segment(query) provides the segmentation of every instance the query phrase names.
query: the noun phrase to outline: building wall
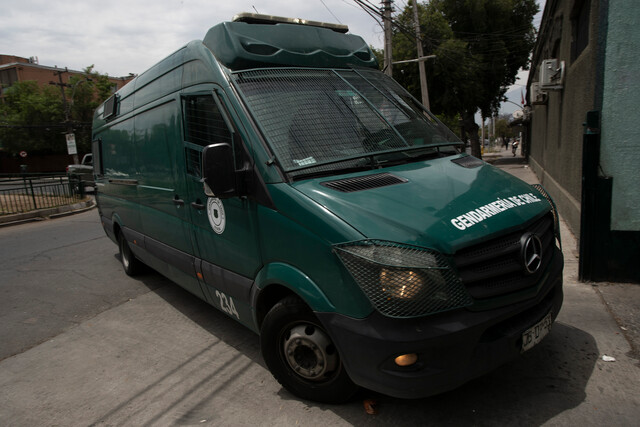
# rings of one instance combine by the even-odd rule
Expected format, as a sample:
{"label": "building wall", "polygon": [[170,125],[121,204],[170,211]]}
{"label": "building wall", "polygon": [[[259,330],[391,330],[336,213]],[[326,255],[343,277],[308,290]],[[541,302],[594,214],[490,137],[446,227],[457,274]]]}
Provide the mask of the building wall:
{"label": "building wall", "polygon": [[638,52],[640,52],[640,32],[637,27],[640,22],[640,11],[636,0],[617,0],[609,2],[609,23],[615,23],[608,26],[604,73],[604,91],[602,104],[601,129],[601,167],[604,174],[613,178],[611,214],[611,230],[628,231],[640,231],[640,123],[638,123],[638,102],[640,98],[640,80],[638,76]]}
{"label": "building wall", "polygon": [[[60,71],[64,71],[64,68],[59,68],[51,67],[30,63],[28,59],[14,56],[4,55],[0,55],[0,72],[6,73],[11,70],[15,70],[18,82],[27,81],[36,81],[40,85],[47,85],[52,81],[59,83],[59,77],[55,74]],[[117,90],[123,86],[135,76],[128,76],[126,77],[110,77],[109,80],[115,85]],[[68,70],[68,72],[62,74],[62,81],[67,84],[71,75],[81,76],[85,75],[82,71]]]}
{"label": "building wall", "polygon": [[[629,282],[640,283],[638,261],[640,254],[640,138],[636,106],[640,94],[640,80],[636,77],[639,64],[640,35],[636,27],[640,21],[640,13],[635,0],[548,0],[533,62],[534,69],[546,58],[557,58],[566,62],[565,82],[561,91],[551,91],[546,102],[533,105],[530,126],[532,138],[530,164],[556,202],[562,215],[575,235],[579,236],[579,280]],[[584,133],[583,124],[589,111],[589,130]],[[529,82],[539,81],[539,73],[532,73]],[[588,157],[582,162],[583,146]],[[583,27],[586,32],[574,31]],[[588,10],[589,16],[581,13]]]}
{"label": "building wall", "polygon": [[0,65],[19,62],[24,63],[29,63],[29,59],[21,57],[10,55],[6,55],[0,54]]}
{"label": "building wall", "polygon": [[575,11],[576,0],[548,0],[547,5],[549,14],[548,19],[543,25],[532,65],[533,81],[539,81],[540,75],[538,68],[542,60],[556,58],[565,62],[565,76],[563,90],[548,91],[546,103],[532,105],[531,130],[530,164],[544,186],[554,199],[561,213],[574,234],[579,236],[580,228],[580,205],[581,201],[583,125],[587,112],[594,109],[594,99],[596,95],[596,79],[598,52],[598,0],[590,0],[589,11],[589,43],[577,57],[572,58],[572,42],[574,38],[574,24],[571,13]]}

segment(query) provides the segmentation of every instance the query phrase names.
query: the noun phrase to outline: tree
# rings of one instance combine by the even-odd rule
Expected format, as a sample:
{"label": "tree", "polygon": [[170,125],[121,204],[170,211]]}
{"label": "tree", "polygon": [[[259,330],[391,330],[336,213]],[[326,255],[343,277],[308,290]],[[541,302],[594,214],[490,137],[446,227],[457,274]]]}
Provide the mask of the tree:
{"label": "tree", "polygon": [[501,114],[496,120],[495,124],[496,130],[495,128],[495,133],[497,137],[503,137],[501,138],[507,137],[511,138],[515,136],[514,128],[509,126],[511,118],[511,114]]}
{"label": "tree", "polygon": [[53,86],[41,87],[34,81],[15,82],[10,88],[4,90],[4,101],[0,105],[0,146],[4,151],[15,154],[23,150],[42,153],[51,153],[62,150],[64,146],[64,139],[58,135],[63,129],[60,124],[64,121],[64,113],[60,94]]}
{"label": "tree", "polygon": [[[472,144],[472,154],[480,157],[480,147],[477,135],[478,126],[475,122],[474,116],[479,109],[483,116],[489,117],[498,111],[501,100],[508,87],[514,83],[518,70],[528,66],[530,52],[534,45],[536,33],[532,21],[538,10],[535,0],[431,0],[428,5],[419,4],[419,19],[424,55],[436,55],[436,61],[427,61],[427,75],[432,112],[449,117],[460,115],[465,133],[470,137]],[[394,32],[394,60],[416,58],[415,42],[407,33],[407,29],[413,29],[411,5],[410,3],[396,19],[400,25]],[[418,98],[420,93],[418,85],[417,66],[408,63],[398,74],[394,68],[394,77]]]}
{"label": "tree", "polygon": [[69,78],[69,85],[65,88],[66,96],[69,101],[70,115],[70,119],[73,123],[74,131],[79,152],[88,152],[91,148],[91,126],[94,112],[97,107],[113,93],[113,85],[109,80],[108,75],[104,75],[94,71],[94,64],[83,69],[84,75],[74,75]]}
{"label": "tree", "polygon": [[66,142],[63,135],[67,128],[67,116],[74,131],[79,152],[88,152],[91,148],[91,124],[94,110],[113,93],[113,85],[107,76],[94,71],[92,65],[83,70],[83,75],[72,75],[64,88],[64,100],[60,89],[49,85],[40,87],[35,81],[18,82],[4,90],[4,98],[0,105],[0,148],[4,151],[15,155],[20,151],[25,150],[35,154],[66,153]]}

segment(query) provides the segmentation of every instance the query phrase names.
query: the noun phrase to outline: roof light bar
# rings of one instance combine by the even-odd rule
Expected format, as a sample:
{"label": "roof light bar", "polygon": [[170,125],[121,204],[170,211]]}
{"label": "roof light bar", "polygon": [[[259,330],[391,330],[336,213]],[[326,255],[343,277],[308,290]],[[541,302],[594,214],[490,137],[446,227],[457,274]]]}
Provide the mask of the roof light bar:
{"label": "roof light bar", "polygon": [[243,22],[251,24],[276,24],[281,23],[303,25],[325,28],[341,33],[347,33],[349,30],[347,25],[321,22],[301,19],[297,18],[292,18],[244,12],[234,16],[232,20],[234,22]]}

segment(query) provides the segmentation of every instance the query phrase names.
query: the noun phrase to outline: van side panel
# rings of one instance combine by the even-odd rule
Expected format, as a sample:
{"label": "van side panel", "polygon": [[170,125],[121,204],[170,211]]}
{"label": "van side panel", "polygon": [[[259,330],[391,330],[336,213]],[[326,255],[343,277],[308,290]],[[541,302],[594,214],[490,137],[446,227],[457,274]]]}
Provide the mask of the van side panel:
{"label": "van side panel", "polygon": [[174,204],[175,197],[179,198],[183,186],[176,177],[176,169],[180,163],[180,134],[178,122],[179,114],[177,101],[173,100],[138,114],[135,118],[136,128],[135,134],[138,162],[138,201],[141,207],[142,230],[145,235],[185,252],[193,252],[190,240],[183,231],[183,223],[187,218],[185,208]]}
{"label": "van side panel", "polygon": [[133,119],[128,119],[115,124],[99,134],[103,142],[102,151],[105,179],[101,181],[102,186],[97,196],[101,210],[103,216],[117,223],[118,225],[140,230],[141,225],[137,201],[136,152],[134,142]]}

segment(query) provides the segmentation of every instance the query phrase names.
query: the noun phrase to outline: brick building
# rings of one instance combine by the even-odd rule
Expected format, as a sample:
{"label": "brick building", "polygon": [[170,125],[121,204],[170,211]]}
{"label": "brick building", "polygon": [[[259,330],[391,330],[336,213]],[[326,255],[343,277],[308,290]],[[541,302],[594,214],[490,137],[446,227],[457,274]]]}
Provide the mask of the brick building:
{"label": "brick building", "polygon": [[[11,86],[16,82],[31,81],[35,81],[42,85],[47,85],[52,81],[59,82],[59,77],[54,73],[65,69],[54,67],[39,65],[37,59],[33,58],[25,58],[17,56],[7,55],[0,54],[0,88],[4,89]],[[109,77],[109,79],[114,85],[114,91],[119,89],[134,77],[133,75],[122,77]],[[71,76],[74,75],[81,76],[85,74],[81,71],[69,70],[67,73],[62,74],[63,83],[68,83]]]}

